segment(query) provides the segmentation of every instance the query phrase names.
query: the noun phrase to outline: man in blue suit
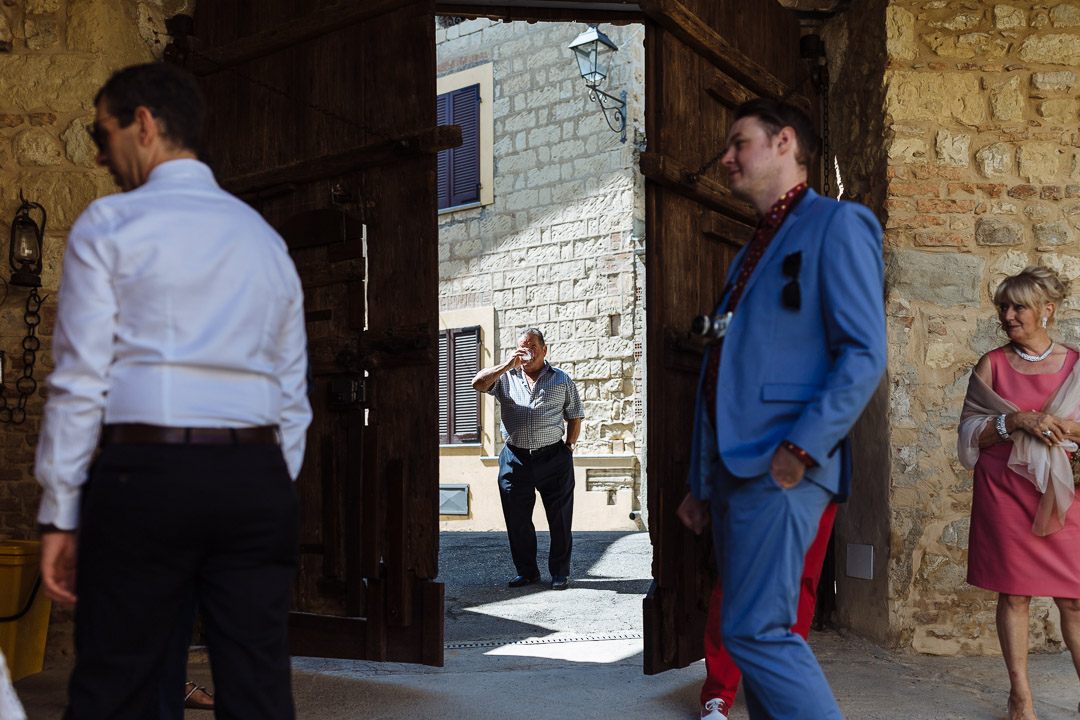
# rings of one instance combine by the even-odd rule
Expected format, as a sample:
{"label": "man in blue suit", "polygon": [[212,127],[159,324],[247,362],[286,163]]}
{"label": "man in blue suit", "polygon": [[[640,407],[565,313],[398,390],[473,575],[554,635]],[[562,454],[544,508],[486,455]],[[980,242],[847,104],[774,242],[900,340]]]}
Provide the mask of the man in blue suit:
{"label": "man in blue suit", "polygon": [[845,439],[881,380],[886,364],[881,228],[872,213],[863,206],[822,197],[806,186],[807,172],[820,145],[809,119],[794,106],[759,98],[737,108],[723,158],[734,194],[751,202],[760,216],[756,234],[735,259],[715,315],[731,314],[725,335],[711,346],[703,365],[696,406],[688,493],[677,513],[698,534],[711,520],[723,592],[721,631],[724,645],[742,672],[746,703],[752,720],[833,720],[842,716],[822,671],[805,640],[793,633],[803,561],[827,504],[850,492],[849,453]]}

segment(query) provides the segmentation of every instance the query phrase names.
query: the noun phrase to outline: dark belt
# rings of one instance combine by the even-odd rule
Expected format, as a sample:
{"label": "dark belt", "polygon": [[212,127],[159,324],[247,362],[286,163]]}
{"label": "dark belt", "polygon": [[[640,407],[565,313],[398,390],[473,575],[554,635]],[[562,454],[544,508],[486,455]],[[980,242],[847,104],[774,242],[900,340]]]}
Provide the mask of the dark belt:
{"label": "dark belt", "polygon": [[101,445],[134,444],[172,444],[223,445],[258,444],[278,444],[277,426],[267,426],[232,428],[176,427],[141,424],[109,424],[104,426],[101,438]]}
{"label": "dark belt", "polygon": [[507,443],[506,444],[514,454],[519,456],[534,457],[547,453],[565,444],[562,440],[536,449],[531,449],[520,448]]}

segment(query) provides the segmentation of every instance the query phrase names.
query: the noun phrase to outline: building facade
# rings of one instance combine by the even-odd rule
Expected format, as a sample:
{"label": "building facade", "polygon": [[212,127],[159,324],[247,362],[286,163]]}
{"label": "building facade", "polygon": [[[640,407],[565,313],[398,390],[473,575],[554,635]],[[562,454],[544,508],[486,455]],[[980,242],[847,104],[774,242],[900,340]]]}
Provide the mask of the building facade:
{"label": "building facade", "polygon": [[[440,205],[440,326],[452,335],[446,344],[447,396],[441,407],[449,422],[441,442],[442,530],[503,530],[497,482],[498,454],[502,446],[497,402],[484,395],[477,411],[469,381],[476,370],[506,360],[523,328],[535,326],[545,334],[550,362],[573,377],[586,409],[576,453],[575,530],[632,530],[644,527],[641,513],[643,438],[642,376],[644,187],[636,162],[643,136],[643,26],[603,27],[617,46],[604,89],[615,95],[626,91],[626,135],[613,131],[589,95],[568,45],[587,26],[567,23],[521,23],[443,18],[437,31],[439,94],[448,107],[445,122],[463,121],[469,166],[460,171],[456,158],[443,159]],[[547,528],[540,502],[534,514],[538,528]],[[479,109],[454,110],[473,101],[475,86]],[[472,140],[470,123],[478,127],[478,138]],[[480,356],[471,362],[478,340]]]}

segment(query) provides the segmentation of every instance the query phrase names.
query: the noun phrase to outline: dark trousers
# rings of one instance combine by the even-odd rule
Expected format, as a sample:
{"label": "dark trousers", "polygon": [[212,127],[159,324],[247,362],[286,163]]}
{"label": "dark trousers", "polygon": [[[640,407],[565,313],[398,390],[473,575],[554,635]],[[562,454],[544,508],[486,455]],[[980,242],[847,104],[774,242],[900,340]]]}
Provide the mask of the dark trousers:
{"label": "dark trousers", "polygon": [[550,531],[549,573],[553,576],[569,576],[572,545],[572,524],[574,479],[572,451],[564,444],[560,442],[530,453],[506,444],[500,455],[499,487],[504,518],[507,529],[511,554],[517,573],[527,578],[539,577],[536,534],[532,519],[536,492],[539,492],[544,506]]}
{"label": "dark trousers", "polygon": [[194,594],[202,611],[216,690],[216,718],[294,719],[287,638],[287,622],[298,551],[297,496],[279,449],[272,445],[112,445],[104,448],[84,489],[77,564],[76,661],[69,688],[68,720],[139,720],[160,718],[160,683],[173,687],[177,706],[181,703],[187,651],[175,639],[178,628],[191,622],[191,599]]}

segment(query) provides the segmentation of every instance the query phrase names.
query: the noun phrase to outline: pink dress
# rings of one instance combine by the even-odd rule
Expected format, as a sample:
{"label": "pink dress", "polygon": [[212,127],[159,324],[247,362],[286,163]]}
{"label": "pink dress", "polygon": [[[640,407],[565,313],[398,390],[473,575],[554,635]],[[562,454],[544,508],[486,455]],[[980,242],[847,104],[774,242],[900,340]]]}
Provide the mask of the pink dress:
{"label": "pink dress", "polygon": [[[981,450],[975,469],[970,528],[967,583],[986,589],[1014,595],[1080,598],[1080,510],[1076,503],[1069,508],[1064,529],[1043,538],[1030,532],[1041,495],[1029,480],[1008,469],[1007,463],[1013,444],[1006,441]],[[1011,367],[1003,348],[990,352],[994,391],[1023,411],[1040,410],[1046,401],[1065,381],[1078,359],[1077,352],[1070,350],[1061,370],[1053,374],[1029,375],[1019,373]]]}

